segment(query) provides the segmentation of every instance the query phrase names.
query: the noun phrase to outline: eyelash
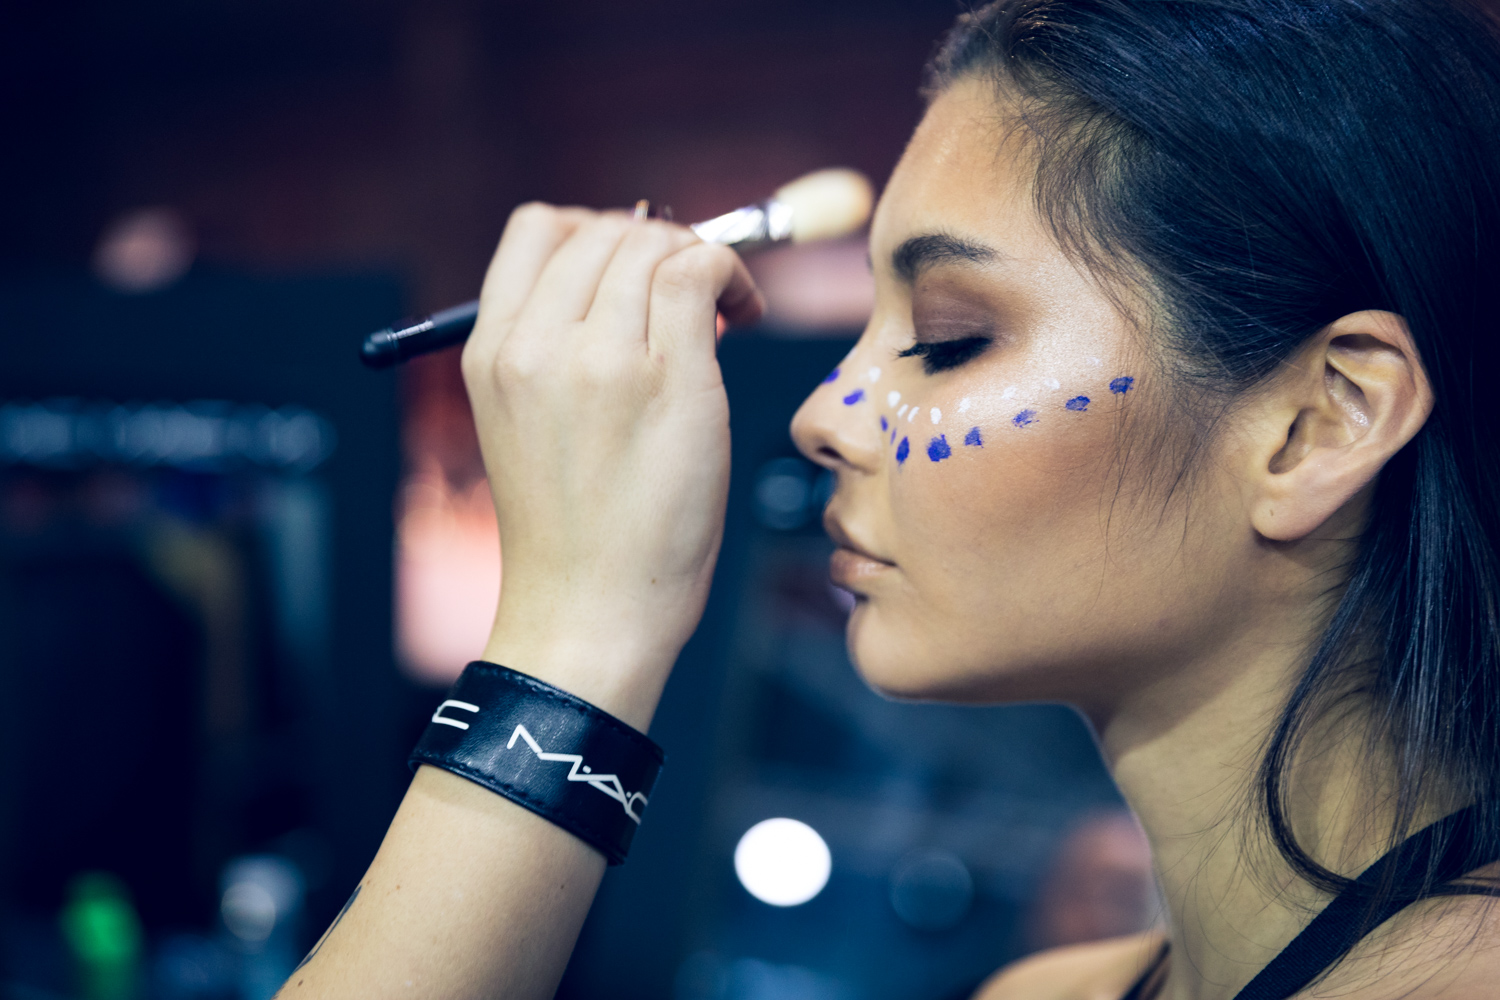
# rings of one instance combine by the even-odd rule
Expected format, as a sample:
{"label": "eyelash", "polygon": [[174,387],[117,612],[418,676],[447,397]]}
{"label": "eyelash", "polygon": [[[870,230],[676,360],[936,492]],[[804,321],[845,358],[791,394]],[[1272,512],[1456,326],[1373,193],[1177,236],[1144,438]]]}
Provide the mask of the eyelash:
{"label": "eyelash", "polygon": [[922,357],[924,373],[929,375],[959,367],[981,354],[992,342],[990,337],[976,336],[952,340],[933,342],[917,342],[911,347],[898,353],[897,358]]}

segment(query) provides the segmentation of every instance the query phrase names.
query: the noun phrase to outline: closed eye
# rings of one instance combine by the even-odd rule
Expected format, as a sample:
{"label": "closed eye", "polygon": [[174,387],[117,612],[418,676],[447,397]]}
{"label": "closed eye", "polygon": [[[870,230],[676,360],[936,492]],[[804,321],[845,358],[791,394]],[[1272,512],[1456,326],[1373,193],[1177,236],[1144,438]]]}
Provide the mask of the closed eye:
{"label": "closed eye", "polygon": [[922,357],[924,373],[930,375],[958,367],[979,356],[992,342],[992,338],[984,336],[972,336],[958,339],[934,342],[919,341],[909,348],[898,353],[897,358]]}

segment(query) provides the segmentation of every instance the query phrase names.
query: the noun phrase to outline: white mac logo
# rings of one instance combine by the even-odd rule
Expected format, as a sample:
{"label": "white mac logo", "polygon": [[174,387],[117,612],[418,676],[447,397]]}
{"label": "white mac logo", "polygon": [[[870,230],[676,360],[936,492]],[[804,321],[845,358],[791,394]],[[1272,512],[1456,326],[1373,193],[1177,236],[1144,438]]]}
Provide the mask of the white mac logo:
{"label": "white mac logo", "polygon": [[[544,752],[523,725],[517,725],[505,748],[513,749],[518,738],[522,739],[538,758],[545,761],[566,762],[572,764],[566,780],[587,783],[597,790],[620,802],[627,816],[639,825],[641,817],[636,808],[637,802],[641,807],[648,803],[647,797],[639,792],[627,793],[617,776],[612,774],[593,774],[592,769],[584,764],[581,755]],[[478,714],[479,706],[450,698],[441,703],[431,717],[432,722],[451,726],[463,730],[469,729],[471,724],[443,715],[444,710],[450,708]]]}

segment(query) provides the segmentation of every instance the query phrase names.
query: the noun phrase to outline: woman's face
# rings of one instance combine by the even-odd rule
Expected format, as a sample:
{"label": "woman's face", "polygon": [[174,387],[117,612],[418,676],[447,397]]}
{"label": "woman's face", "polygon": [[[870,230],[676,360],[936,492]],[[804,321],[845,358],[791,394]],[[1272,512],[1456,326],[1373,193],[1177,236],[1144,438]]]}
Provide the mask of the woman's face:
{"label": "woman's face", "polygon": [[891,694],[961,700],[1062,699],[1097,710],[1224,640],[1250,604],[1231,569],[1249,544],[1232,490],[1216,490],[1214,471],[1194,479],[1192,517],[1167,491],[1175,476],[1165,394],[1149,345],[1086,272],[1068,260],[1034,212],[1026,150],[1001,132],[1001,109],[988,85],[960,80],[932,104],[883,194],[870,237],[877,296],[872,320],[850,355],[805,402],[792,426],[803,453],[837,472],[838,485],[824,520],[839,548],[832,561],[833,581],[857,597],[848,632],[851,653],[867,681]]}

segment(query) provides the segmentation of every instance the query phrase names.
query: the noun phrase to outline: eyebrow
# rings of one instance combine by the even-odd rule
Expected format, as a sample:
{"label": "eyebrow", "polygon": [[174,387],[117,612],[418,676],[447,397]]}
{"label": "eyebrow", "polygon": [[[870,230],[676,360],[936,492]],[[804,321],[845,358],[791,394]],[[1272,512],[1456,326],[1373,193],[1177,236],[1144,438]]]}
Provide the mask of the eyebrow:
{"label": "eyebrow", "polygon": [[911,237],[898,246],[892,254],[891,261],[894,272],[904,282],[910,284],[926,269],[943,263],[958,262],[973,264],[989,263],[1001,255],[991,248],[950,235],[938,233]]}

